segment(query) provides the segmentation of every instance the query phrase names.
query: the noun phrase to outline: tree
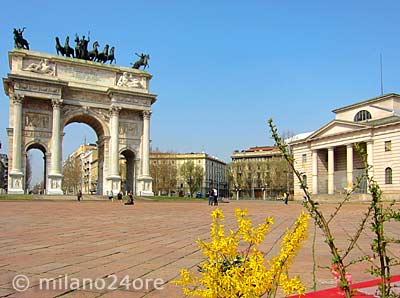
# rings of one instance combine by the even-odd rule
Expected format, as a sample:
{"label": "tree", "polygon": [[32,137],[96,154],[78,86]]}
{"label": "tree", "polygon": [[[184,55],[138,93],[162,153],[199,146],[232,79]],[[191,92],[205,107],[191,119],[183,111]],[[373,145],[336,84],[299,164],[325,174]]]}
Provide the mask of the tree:
{"label": "tree", "polygon": [[152,161],[150,167],[150,173],[153,179],[153,189],[155,193],[168,193],[168,195],[171,195],[172,191],[175,190],[177,182],[177,169],[175,165],[169,160],[161,160],[157,161]]}
{"label": "tree", "polygon": [[62,188],[65,194],[66,193],[77,193],[78,191],[81,187],[81,179],[82,175],[81,166],[81,161],[77,158],[68,158],[70,159],[66,160],[63,166],[63,179]]}
{"label": "tree", "polygon": [[42,181],[40,182],[35,184],[32,189],[32,193],[35,194],[43,194],[44,186],[44,182]]}
{"label": "tree", "polygon": [[187,161],[181,166],[180,170],[180,174],[181,176],[187,184],[189,188],[190,196],[201,188],[202,182],[203,182],[204,172],[203,168],[197,165],[192,161]]}
{"label": "tree", "polygon": [[29,189],[30,184],[31,182],[32,174],[31,161],[31,157],[30,153],[28,153],[26,158],[26,162],[25,179],[25,189]]}

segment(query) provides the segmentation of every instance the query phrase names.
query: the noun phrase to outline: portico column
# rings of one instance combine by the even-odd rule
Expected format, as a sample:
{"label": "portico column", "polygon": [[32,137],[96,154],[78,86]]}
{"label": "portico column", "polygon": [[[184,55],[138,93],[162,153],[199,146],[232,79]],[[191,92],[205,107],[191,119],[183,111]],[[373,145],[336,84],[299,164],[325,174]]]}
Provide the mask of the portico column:
{"label": "portico column", "polygon": [[334,147],[330,147],[329,149],[328,147],[328,194],[334,194]]}
{"label": "portico column", "polygon": [[347,159],[346,175],[347,179],[347,188],[349,192],[352,189],[353,185],[353,146],[352,144],[348,144],[346,147],[346,149],[347,155],[346,153]]}
{"label": "portico column", "polygon": [[49,184],[48,194],[59,195],[63,194],[61,187],[62,178],[61,167],[61,150],[62,152],[61,143],[61,108],[63,100],[57,98],[52,100],[53,113],[52,116],[52,129],[51,164],[51,168],[49,176]]}
{"label": "portico column", "polygon": [[150,176],[149,168],[149,164],[150,156],[149,158],[150,144],[150,121],[151,111],[143,111],[143,154],[142,175],[145,176]]}
{"label": "portico column", "polygon": [[373,148],[373,143],[374,142],[371,141],[367,142],[367,161],[369,168],[368,173],[370,177],[373,177],[374,173],[373,162],[373,153],[374,155]]}
{"label": "portico column", "polygon": [[121,178],[119,174],[119,114],[121,107],[113,105],[111,107],[110,127],[111,125],[110,155],[109,162],[110,160],[109,167],[109,175],[108,177],[109,185],[108,189],[113,191],[113,194],[116,195],[120,190],[120,186]]}
{"label": "portico column", "polygon": [[312,153],[312,193],[314,194],[318,194],[318,152],[317,150],[313,150]]}
{"label": "portico column", "polygon": [[13,128],[12,161],[12,168],[9,174],[10,178],[9,184],[8,193],[17,194],[24,194],[23,185],[23,179],[24,175],[22,171],[22,161],[21,163],[22,155],[22,149],[21,145],[22,141],[22,105],[24,98],[22,95],[17,94],[13,94],[11,97],[14,106],[13,111]]}

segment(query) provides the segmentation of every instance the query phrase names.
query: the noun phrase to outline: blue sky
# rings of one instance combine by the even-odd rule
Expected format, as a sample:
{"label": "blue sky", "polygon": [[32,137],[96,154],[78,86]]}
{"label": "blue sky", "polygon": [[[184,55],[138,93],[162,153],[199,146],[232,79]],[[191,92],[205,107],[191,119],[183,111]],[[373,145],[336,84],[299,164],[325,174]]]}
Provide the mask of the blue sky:
{"label": "blue sky", "polygon": [[[157,1],[14,1],[3,4],[0,21],[0,70],[4,78],[8,72],[7,52],[13,48],[12,27],[27,27],[24,33],[33,50],[55,54],[54,37],[59,36],[63,42],[65,37],[90,33],[92,41],[97,40],[103,45],[107,43],[116,47],[117,64],[127,66],[136,59],[134,52],[150,53],[151,92],[158,94],[158,101],[154,104],[151,126],[152,147],[179,152],[194,152],[203,150],[228,162],[233,150],[272,144],[266,124],[267,119],[273,117],[280,130],[298,133],[317,129],[334,118],[333,109],[380,95],[379,54],[383,54],[384,93],[400,92],[400,28],[398,15],[400,2],[395,1]],[[95,141],[94,132],[74,123],[67,127],[63,145],[64,155],[68,154],[84,140]],[[4,153],[7,143],[5,130],[8,125],[8,99],[4,94],[0,96],[1,113],[0,136]]]}

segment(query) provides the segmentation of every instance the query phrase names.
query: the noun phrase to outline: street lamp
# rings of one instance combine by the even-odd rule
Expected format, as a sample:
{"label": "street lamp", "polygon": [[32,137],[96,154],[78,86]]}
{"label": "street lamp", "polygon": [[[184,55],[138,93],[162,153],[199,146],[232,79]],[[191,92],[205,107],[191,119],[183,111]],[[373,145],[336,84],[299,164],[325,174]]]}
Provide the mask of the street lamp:
{"label": "street lamp", "polygon": [[234,187],[235,192],[236,190],[236,194],[237,198],[235,199],[239,200],[239,194],[241,189],[240,186],[235,184]]}

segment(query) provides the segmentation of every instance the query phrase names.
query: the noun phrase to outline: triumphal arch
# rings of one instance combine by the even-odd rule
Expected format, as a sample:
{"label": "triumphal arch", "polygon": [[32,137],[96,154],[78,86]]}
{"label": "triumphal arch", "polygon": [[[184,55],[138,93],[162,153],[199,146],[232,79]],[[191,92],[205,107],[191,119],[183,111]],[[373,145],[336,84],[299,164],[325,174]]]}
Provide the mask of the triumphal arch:
{"label": "triumphal arch", "polygon": [[137,195],[152,195],[152,179],[149,172],[150,126],[151,106],[156,100],[156,95],[149,93],[150,74],[142,70],[59,56],[19,49],[9,52],[10,73],[3,80],[5,92],[10,100],[8,137],[9,149],[9,169],[8,192],[12,194],[21,194],[25,192],[25,174],[26,152],[33,148],[41,149],[45,156],[45,184],[47,194],[62,194],[62,143],[64,127],[70,123],[76,122],[85,123],[94,129],[98,138],[98,174],[97,193],[105,194],[112,190],[115,195],[121,188],[121,176],[119,162],[121,154],[127,157],[127,169],[126,182],[127,190],[131,190]]}

